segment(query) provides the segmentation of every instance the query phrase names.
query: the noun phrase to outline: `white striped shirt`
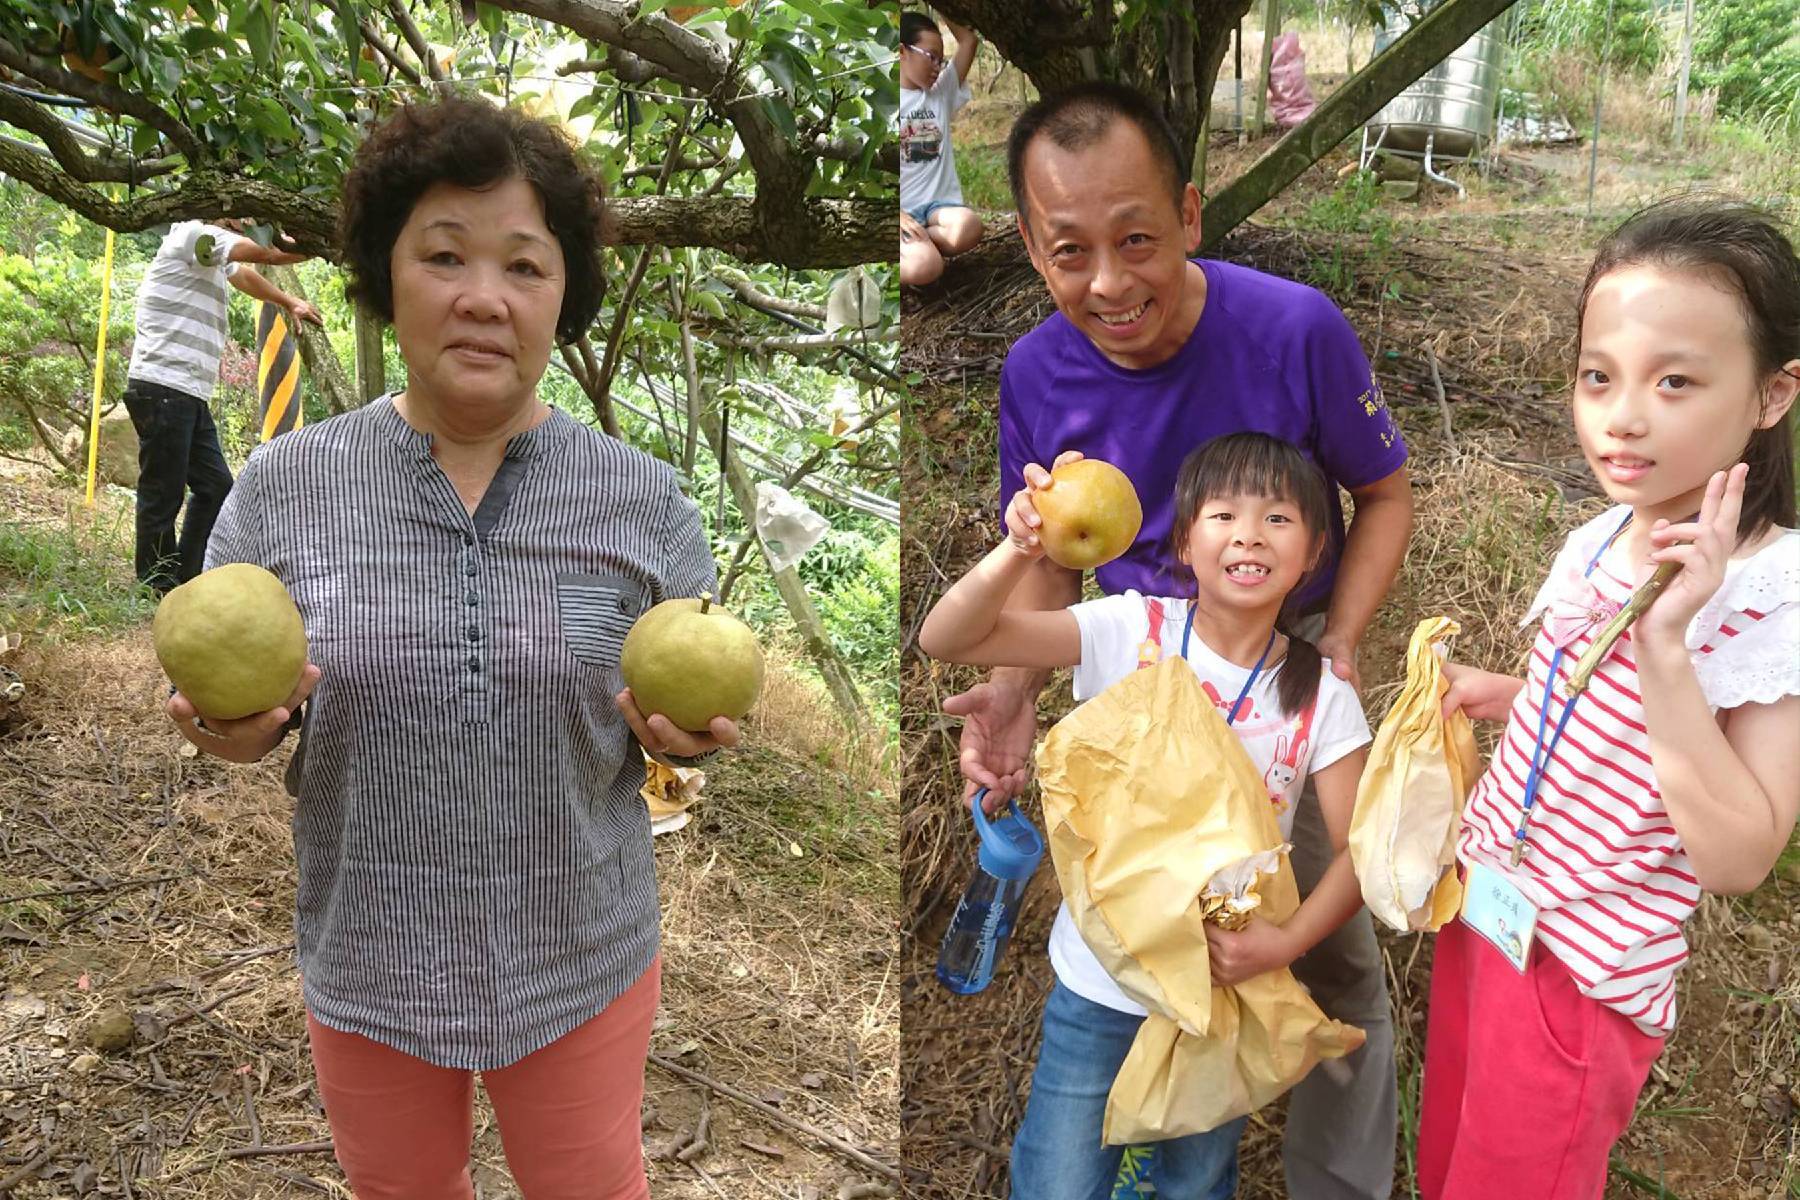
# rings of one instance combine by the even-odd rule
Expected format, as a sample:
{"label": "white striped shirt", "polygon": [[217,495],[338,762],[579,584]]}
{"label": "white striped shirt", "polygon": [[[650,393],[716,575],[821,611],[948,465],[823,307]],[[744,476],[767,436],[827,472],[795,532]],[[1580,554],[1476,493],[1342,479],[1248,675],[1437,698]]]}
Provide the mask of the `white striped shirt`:
{"label": "white striped shirt", "polygon": [[658,909],[642,757],[615,705],[621,640],[647,605],[711,588],[715,569],[697,514],[666,465],[557,413],[513,440],[473,519],[430,453],[430,443],[385,399],[261,445],[249,459],[216,524],[206,566],[249,560],[274,571],[295,598],[321,675],[289,775],[298,873],[296,933],[305,1002],[320,1021],[447,1067],[488,1070],[515,1062],[597,1014],[641,975],[658,949]]}
{"label": "white striped shirt", "polygon": [[[1490,765],[1467,802],[1458,857],[1500,870],[1539,907],[1538,938],[1567,966],[1583,993],[1628,1016],[1647,1034],[1667,1035],[1676,1021],[1676,973],[1689,954],[1682,926],[1698,905],[1701,889],[1657,789],[1629,631],[1595,673],[1546,765],[1528,826],[1526,855],[1520,868],[1509,865],[1554,647],[1550,630],[1561,608],[1583,593],[1580,573],[1620,524],[1626,510],[1617,507],[1571,533],[1525,622],[1545,616],[1534,643],[1526,679]],[[1714,711],[1800,694],[1800,532],[1788,531],[1755,554],[1729,563],[1724,583],[1689,627],[1687,642],[1706,701]],[[1603,555],[1589,578],[1602,604],[1623,605],[1637,581],[1627,577],[1618,547]],[[1567,644],[1556,674],[1565,680],[1603,622],[1595,622]],[[1566,703],[1560,682],[1553,690],[1544,738],[1547,745]]]}
{"label": "white striped shirt", "polygon": [[231,247],[243,238],[229,230],[195,221],[177,223],[165,237],[145,273],[139,293],[129,379],[154,382],[207,402],[212,397],[228,335],[228,278],[239,266],[228,258]]}

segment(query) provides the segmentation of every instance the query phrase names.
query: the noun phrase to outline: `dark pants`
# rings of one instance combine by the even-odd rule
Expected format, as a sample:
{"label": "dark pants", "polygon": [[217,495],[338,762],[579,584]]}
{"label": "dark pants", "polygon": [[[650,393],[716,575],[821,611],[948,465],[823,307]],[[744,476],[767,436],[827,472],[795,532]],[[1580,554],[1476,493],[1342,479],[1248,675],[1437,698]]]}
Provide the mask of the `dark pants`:
{"label": "dark pants", "polygon": [[[233,483],[206,400],[154,383],[129,379],[123,398],[140,440],[136,520],[135,568],[139,579],[160,595],[200,573],[213,524]],[[186,492],[193,492],[178,540],[174,527]]]}

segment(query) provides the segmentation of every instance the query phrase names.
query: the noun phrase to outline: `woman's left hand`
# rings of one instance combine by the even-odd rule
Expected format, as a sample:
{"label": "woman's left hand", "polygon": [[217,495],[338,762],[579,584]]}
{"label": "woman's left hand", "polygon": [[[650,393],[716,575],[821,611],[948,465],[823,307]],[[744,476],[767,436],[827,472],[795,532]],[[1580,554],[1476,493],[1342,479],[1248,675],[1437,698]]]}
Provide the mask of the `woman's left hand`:
{"label": "woman's left hand", "polygon": [[1270,971],[1289,966],[1296,957],[1282,927],[1258,915],[1252,914],[1248,924],[1240,931],[1228,931],[1209,922],[1205,928],[1209,953],[1211,981],[1215,986],[1232,986]]}
{"label": "woman's left hand", "polygon": [[1658,565],[1669,562],[1681,563],[1682,569],[1663,589],[1637,623],[1632,635],[1652,647],[1684,647],[1687,627],[1704,604],[1715,594],[1723,581],[1725,568],[1738,542],[1738,527],[1748,466],[1740,463],[1729,470],[1715,473],[1709,482],[1697,520],[1676,525],[1660,519],[1651,530],[1649,562]]}
{"label": "woman's left hand", "polygon": [[614,697],[618,707],[643,749],[659,761],[667,762],[666,756],[689,757],[708,753],[721,747],[735,748],[742,739],[737,724],[726,717],[713,717],[708,733],[694,733],[680,729],[665,716],[659,713],[645,716],[636,705],[629,687]]}

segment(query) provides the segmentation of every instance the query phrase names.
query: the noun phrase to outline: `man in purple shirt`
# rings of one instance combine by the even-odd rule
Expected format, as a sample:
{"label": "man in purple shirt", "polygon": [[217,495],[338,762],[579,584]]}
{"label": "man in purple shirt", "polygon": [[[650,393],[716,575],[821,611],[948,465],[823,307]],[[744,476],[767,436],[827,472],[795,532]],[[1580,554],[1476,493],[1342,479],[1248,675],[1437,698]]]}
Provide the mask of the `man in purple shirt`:
{"label": "man in purple shirt", "polygon": [[[1022,238],[1059,310],[1009,351],[1000,383],[1001,508],[1028,482],[1041,488],[1057,455],[1072,450],[1111,462],[1131,477],[1144,508],[1144,525],[1131,550],[1096,574],[1103,590],[1192,595],[1193,582],[1176,574],[1170,544],[1175,476],[1185,454],[1211,437],[1249,429],[1290,440],[1355,499],[1355,516],[1346,532],[1337,509],[1322,572],[1302,596],[1300,634],[1313,640],[1338,675],[1357,685],[1356,646],[1396,575],[1412,525],[1405,450],[1354,332],[1330,300],[1310,288],[1231,264],[1187,259],[1200,238],[1201,202],[1173,133],[1141,95],[1117,85],[1092,82],[1055,94],[1022,114],[1009,139],[1009,169]],[[1289,1193],[1298,1197],[1386,1197],[1391,1189],[1396,1114],[1391,1015],[1370,919],[1361,913],[1293,965],[1328,1014],[1364,1027],[1370,1036],[1347,1081],[1315,1070],[1292,1094],[1284,1154]],[[1048,673],[1001,668],[989,681],[945,701],[945,711],[964,719],[960,763],[970,789],[989,787],[991,806],[1023,789],[1036,728],[1036,700]],[[1332,856],[1316,800],[1299,808],[1293,862],[1303,891],[1310,891]],[[1081,575],[1043,560],[1010,602],[1032,608],[1064,607],[1080,599]],[[1049,1140],[1032,1153],[1055,1154]]]}

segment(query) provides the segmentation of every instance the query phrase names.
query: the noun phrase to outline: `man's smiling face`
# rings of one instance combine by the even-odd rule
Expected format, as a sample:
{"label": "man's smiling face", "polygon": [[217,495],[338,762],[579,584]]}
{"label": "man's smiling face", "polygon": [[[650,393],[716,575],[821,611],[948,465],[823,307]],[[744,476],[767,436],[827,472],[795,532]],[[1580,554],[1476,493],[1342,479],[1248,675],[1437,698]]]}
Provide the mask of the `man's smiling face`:
{"label": "man's smiling face", "polygon": [[1033,264],[1044,279],[1060,311],[1113,362],[1132,369],[1152,367],[1173,357],[1183,346],[1199,313],[1190,295],[1188,253],[1200,240],[1200,196],[1191,183],[1185,185],[1179,205],[1172,195],[1166,165],[1156,157],[1143,133],[1129,120],[1119,119],[1094,141],[1072,151],[1040,136],[1025,149],[1022,173],[1026,212],[1021,214],[1022,229]]}

